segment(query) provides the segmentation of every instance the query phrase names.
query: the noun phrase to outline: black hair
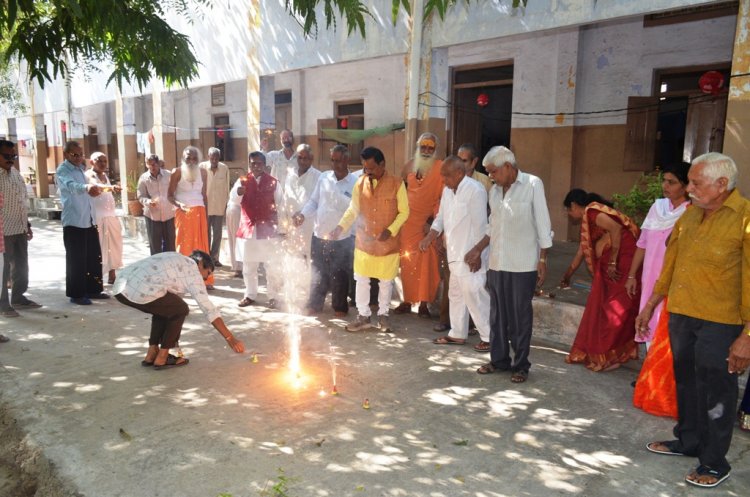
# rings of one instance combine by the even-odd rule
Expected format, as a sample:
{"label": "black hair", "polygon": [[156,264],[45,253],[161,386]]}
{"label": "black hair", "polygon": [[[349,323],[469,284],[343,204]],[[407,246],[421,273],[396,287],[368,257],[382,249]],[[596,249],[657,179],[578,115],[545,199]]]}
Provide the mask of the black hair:
{"label": "black hair", "polygon": [[146,157],[146,161],[156,161],[158,164],[160,159],[159,156],[157,154],[151,154]]}
{"label": "black hair", "polygon": [[255,152],[250,152],[248,156],[249,160],[260,158],[264,164],[266,164],[266,157],[264,153],[260,151],[253,151]]}
{"label": "black hair", "polygon": [[0,148],[14,148],[15,146],[15,144],[11,141],[3,139],[0,139]]}
{"label": "black hair", "polygon": [[597,194],[592,192],[589,193],[582,189],[577,188],[569,191],[565,197],[563,203],[566,208],[570,207],[573,202],[582,207],[585,207],[591,203],[596,202],[612,207],[614,205]]}
{"label": "black hair", "polygon": [[189,257],[194,260],[197,264],[203,261],[203,267],[213,272],[215,270],[215,266],[211,255],[203,251],[199,250],[194,250]]}
{"label": "black hair", "polygon": [[377,164],[382,164],[385,160],[384,155],[381,150],[375,147],[370,146],[362,150],[360,154],[360,158],[365,161],[370,159],[374,159]]}
{"label": "black hair", "polygon": [[689,184],[688,174],[691,164],[686,162],[679,162],[675,163],[671,163],[663,166],[661,173],[670,173],[674,175],[680,182],[683,186]]}

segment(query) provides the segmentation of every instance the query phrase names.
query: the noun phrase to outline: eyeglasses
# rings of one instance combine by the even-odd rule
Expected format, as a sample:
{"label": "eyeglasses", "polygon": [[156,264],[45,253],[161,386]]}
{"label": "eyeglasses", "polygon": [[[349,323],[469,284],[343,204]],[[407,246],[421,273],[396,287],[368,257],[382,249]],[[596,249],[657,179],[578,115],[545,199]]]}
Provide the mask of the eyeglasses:
{"label": "eyeglasses", "polygon": [[69,153],[69,155],[73,158],[81,158],[82,156],[82,154],[74,153]]}
{"label": "eyeglasses", "polygon": [[1,153],[0,155],[1,155],[7,160],[16,160],[18,157],[19,156],[15,154],[11,154]]}

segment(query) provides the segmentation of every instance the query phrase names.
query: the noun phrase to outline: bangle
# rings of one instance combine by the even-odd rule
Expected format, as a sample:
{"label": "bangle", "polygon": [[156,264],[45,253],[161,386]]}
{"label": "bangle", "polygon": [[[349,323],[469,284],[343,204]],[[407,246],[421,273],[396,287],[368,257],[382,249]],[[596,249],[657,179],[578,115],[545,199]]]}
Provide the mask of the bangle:
{"label": "bangle", "polygon": [[544,258],[539,258],[539,262],[541,263],[545,263],[545,265],[547,261],[546,257],[542,257]]}
{"label": "bangle", "polygon": [[634,276],[628,276],[627,279],[636,279],[636,277]]}
{"label": "bangle", "polygon": [[743,331],[744,334],[748,336],[750,336],[750,328],[745,328]]}
{"label": "bangle", "polygon": [[608,265],[612,266],[616,266],[618,264],[615,262],[609,262]]}
{"label": "bangle", "polygon": [[228,341],[232,338],[231,334],[230,336],[226,337],[225,338],[226,341]]}

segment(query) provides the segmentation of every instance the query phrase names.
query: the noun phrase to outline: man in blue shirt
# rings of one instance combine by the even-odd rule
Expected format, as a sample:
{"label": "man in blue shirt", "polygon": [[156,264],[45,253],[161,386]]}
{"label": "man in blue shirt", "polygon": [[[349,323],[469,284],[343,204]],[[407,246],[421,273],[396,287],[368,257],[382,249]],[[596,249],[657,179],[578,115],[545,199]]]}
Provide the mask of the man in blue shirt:
{"label": "man in blue shirt", "polygon": [[66,253],[66,294],[72,303],[80,305],[91,305],[91,298],[109,298],[108,294],[102,293],[101,254],[97,228],[95,224],[90,198],[98,196],[101,192],[101,187],[88,183],[84,175],[85,166],[82,149],[78,142],[68,141],[63,150],[65,159],[56,170],[55,180],[62,204],[62,214],[63,236]]}

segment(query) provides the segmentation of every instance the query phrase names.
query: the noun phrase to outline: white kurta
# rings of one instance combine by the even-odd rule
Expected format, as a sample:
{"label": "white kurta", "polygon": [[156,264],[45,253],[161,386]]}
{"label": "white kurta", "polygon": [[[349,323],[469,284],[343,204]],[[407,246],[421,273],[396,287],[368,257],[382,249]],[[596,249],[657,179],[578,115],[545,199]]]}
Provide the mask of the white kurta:
{"label": "white kurta", "polygon": [[288,235],[286,246],[290,252],[309,259],[310,255],[312,235],[314,228],[314,223],[304,223],[301,227],[294,228],[292,218],[295,213],[300,212],[311,197],[320,176],[321,172],[311,166],[302,176],[298,175],[296,168],[289,170],[281,192],[282,200],[279,212],[279,231]]}
{"label": "white kurta", "polygon": [[464,260],[465,255],[484,237],[487,229],[487,195],[483,184],[465,176],[458,186],[456,192],[447,187],[444,188],[438,213],[431,228],[439,232],[445,232],[447,258],[450,271],[449,296],[449,309],[451,325],[450,338],[467,339],[469,315],[473,318],[482,341],[489,342],[490,338],[489,316],[490,308],[490,297],[486,287],[486,274],[488,266],[488,248],[482,252],[482,267],[476,272],[471,272]]}
{"label": "white kurta", "polygon": [[237,271],[242,269],[242,258],[237,255],[235,247],[236,243],[236,234],[239,227],[241,216],[241,196],[238,195],[237,190],[241,185],[241,178],[237,180],[230,191],[226,209],[226,221],[228,240],[228,244],[232,270]]}
{"label": "white kurta", "polygon": [[[106,191],[95,197],[91,197],[91,201],[95,219],[97,225],[102,257],[102,274],[106,275],[111,269],[118,269],[123,267],[122,258],[123,248],[121,223],[116,214],[114,197],[111,191]],[[104,187],[111,186],[108,176],[104,182],[100,181],[93,169],[85,173],[89,183]]]}

